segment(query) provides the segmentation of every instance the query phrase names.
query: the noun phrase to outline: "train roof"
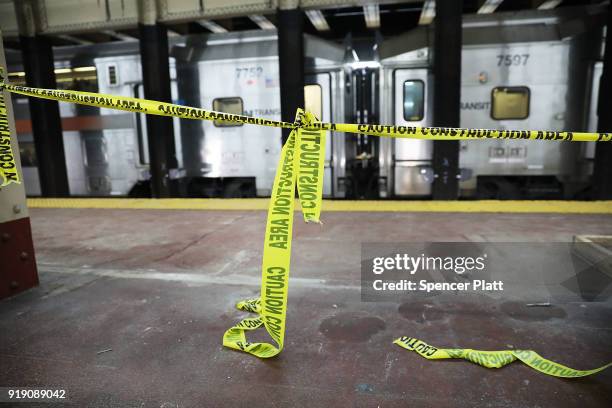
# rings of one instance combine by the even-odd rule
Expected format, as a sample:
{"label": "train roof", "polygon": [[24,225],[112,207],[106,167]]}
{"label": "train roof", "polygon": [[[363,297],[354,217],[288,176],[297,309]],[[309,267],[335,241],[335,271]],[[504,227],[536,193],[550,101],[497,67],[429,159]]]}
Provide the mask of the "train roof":
{"label": "train roof", "polygon": [[[579,35],[588,31],[601,30],[605,23],[606,5],[591,5],[549,10],[526,10],[515,12],[502,12],[486,14],[472,14],[463,16],[463,24],[462,42],[464,46],[495,44],[549,41],[559,41]],[[384,41],[379,46],[379,56],[381,61],[414,51],[433,47],[435,23],[427,26],[422,26],[403,34]]]}
{"label": "train roof", "polygon": [[[276,30],[251,30],[236,32],[202,34],[174,37],[169,38],[170,55],[180,60],[186,61],[276,57],[278,53],[277,41],[278,37]],[[87,45],[54,47],[54,58],[56,63],[67,62],[74,66],[91,64],[94,58],[117,56],[138,55],[140,47],[138,40],[131,40]],[[318,64],[325,62],[332,64],[340,64],[344,59],[345,51],[344,46],[305,34],[304,51],[307,64],[317,60]],[[7,64],[10,71],[22,71],[21,52],[7,53]]]}

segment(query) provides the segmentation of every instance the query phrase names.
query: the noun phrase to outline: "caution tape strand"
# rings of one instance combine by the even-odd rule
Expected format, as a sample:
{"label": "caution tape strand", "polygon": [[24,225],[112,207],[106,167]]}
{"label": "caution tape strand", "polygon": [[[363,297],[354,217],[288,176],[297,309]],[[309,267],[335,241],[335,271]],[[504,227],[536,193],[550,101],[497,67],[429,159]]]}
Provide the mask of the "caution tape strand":
{"label": "caution tape strand", "polygon": [[[322,183],[325,154],[325,131],[314,131],[298,128],[292,131],[282,150],[273,185],[266,226],[263,255],[261,291],[260,298],[239,302],[236,307],[240,310],[259,314],[257,318],[247,318],[226,331],[223,338],[223,344],[230,348],[247,352],[261,358],[273,357],[281,352],[284,344],[292,238],[296,185],[305,222],[319,222],[322,202]],[[263,325],[276,345],[261,342],[251,343],[246,338],[246,332],[257,329]],[[295,123],[305,120],[315,124],[317,120],[311,113],[298,110]]]}
{"label": "caution tape strand", "polygon": [[[44,89],[14,85],[2,82],[2,73],[0,68],[0,89],[27,96],[132,112],[201,120],[214,120],[292,129],[289,137],[282,149],[273,185],[266,226],[263,255],[261,292],[259,298],[237,302],[237,309],[258,315],[241,321],[224,332],[223,346],[249,353],[261,358],[277,356],[283,349],[285,334],[295,194],[297,190],[305,222],[320,222],[326,139],[327,131],[363,134],[386,137],[439,140],[500,139],[518,139],[576,141],[612,141],[612,133],[547,132],[541,131],[505,131],[473,129],[322,123],[311,113],[298,109],[294,123],[212,111],[191,107],[136,98],[77,91]],[[406,349],[413,351],[428,359],[462,358],[489,368],[499,368],[518,359],[536,370],[549,375],[568,378],[591,375],[610,367],[612,363],[593,370],[576,370],[543,358],[531,350],[484,351],[468,349],[439,349],[411,337],[402,337],[393,342]],[[11,148],[11,141],[4,95],[0,91],[0,155],[7,157],[0,169],[4,185],[21,182]],[[245,333],[263,326],[275,344],[264,342],[248,342]]]}
{"label": "caution tape strand", "polygon": [[[14,153],[12,146],[11,133],[9,124],[7,107],[4,98],[4,93],[0,91],[0,188],[12,184],[21,184],[21,179],[18,170]],[[3,69],[0,66],[0,77],[3,73]]]}
{"label": "caution tape strand", "polygon": [[542,373],[556,377],[571,378],[582,377],[594,374],[612,366],[612,362],[598,368],[590,370],[577,370],[544,358],[534,351],[530,350],[511,350],[489,351],[469,349],[445,349],[432,346],[418,339],[409,337],[402,337],[395,340],[394,343],[403,348],[417,353],[428,360],[447,359],[464,359],[487,368],[500,368],[513,362],[519,360],[530,367]]}
{"label": "caution tape strand", "polygon": [[175,117],[187,119],[227,121],[242,124],[251,124],[281,128],[294,128],[299,127],[316,132],[322,130],[384,137],[431,140],[513,139],[561,141],[612,141],[612,133],[565,132],[534,130],[510,130],[470,129],[442,127],[397,126],[372,124],[355,124],[312,122],[307,121],[294,123],[214,111],[181,105],[138,98],[69,90],[57,90],[22,86],[0,82],[0,88],[16,94],[53,100],[140,113]]}

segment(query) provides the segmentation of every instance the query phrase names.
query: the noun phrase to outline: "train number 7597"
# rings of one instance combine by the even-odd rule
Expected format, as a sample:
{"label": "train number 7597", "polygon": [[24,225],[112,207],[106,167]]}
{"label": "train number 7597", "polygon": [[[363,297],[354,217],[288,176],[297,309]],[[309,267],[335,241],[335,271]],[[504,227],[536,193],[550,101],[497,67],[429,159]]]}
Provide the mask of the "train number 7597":
{"label": "train number 7597", "polygon": [[530,55],[528,54],[501,54],[497,56],[497,66],[517,66],[522,65],[522,66],[526,65]]}

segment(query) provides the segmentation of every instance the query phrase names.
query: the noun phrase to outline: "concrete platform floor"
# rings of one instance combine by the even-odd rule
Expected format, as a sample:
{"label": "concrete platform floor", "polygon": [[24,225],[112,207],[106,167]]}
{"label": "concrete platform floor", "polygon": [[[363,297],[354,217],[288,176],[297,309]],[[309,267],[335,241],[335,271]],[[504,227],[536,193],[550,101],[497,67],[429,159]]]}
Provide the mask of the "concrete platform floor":
{"label": "concrete platform floor", "polygon": [[177,211],[76,209],[32,209],[31,214],[41,287],[0,302],[0,386],[39,386],[66,388],[70,405],[98,407],[279,407],[298,406],[321,407],[610,407],[612,400],[612,369],[585,379],[564,380],[543,375],[518,362],[501,369],[487,369],[460,360],[428,361],[391,343],[402,334],[416,337],[440,347],[461,347],[494,350],[510,347],[532,349],[553,360],[579,369],[594,368],[612,360],[612,301],[561,304],[550,308],[530,308],[516,314],[517,304],[488,298],[440,296],[398,303],[360,303],[360,246],[361,242],[422,241],[570,241],[575,234],[612,235],[612,215],[530,214],[370,213],[325,213],[323,227],[296,221],[285,352],[267,361],[221,347],[222,332],[246,315],[233,309],[235,301],[258,295],[265,213],[261,211]]}

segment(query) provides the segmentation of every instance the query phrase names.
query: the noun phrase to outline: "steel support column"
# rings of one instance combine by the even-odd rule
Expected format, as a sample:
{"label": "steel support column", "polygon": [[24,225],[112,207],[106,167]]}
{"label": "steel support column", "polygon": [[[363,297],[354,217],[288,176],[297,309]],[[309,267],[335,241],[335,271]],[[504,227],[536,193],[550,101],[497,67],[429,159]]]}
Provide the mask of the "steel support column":
{"label": "steel support column", "polygon": [[[603,70],[600,82],[597,112],[598,116],[598,132],[607,133],[612,132],[612,102],[609,97],[612,92],[612,16],[612,6],[608,4],[607,31],[604,55]],[[595,161],[593,179],[595,199],[612,199],[612,142],[601,142],[596,145]]]}
{"label": "steel support column", "polygon": [[[296,109],[304,106],[304,61],[303,22],[304,17],[302,11],[298,8],[285,9],[279,8],[277,15],[278,37],[279,70],[280,80],[281,102],[281,117],[283,121],[293,122],[295,118]],[[283,129],[282,140],[284,144],[290,134],[290,129]]]}
{"label": "steel support column", "polygon": [[[460,116],[460,87],[461,65],[462,29],[462,12],[463,0],[437,0],[436,5],[434,48],[434,98],[433,125],[444,127],[458,127]],[[459,182],[459,141],[434,141],[433,156],[433,166],[435,177],[432,188],[433,199],[450,200],[458,198]]]}
{"label": "steel support column", "polygon": [[[60,114],[58,102],[36,98],[29,98],[30,115],[32,120],[32,127],[38,164],[38,169],[42,195],[50,197],[60,197],[69,195],[69,188]],[[20,36],[20,41],[27,86],[56,89],[56,82],[54,68],[53,50],[49,39],[38,34],[39,30],[39,21],[37,3],[29,1],[15,2]]]}
{"label": "steel support column", "polygon": [[[171,92],[167,28],[156,22],[155,1],[139,1],[140,22],[139,26],[140,48],[144,94],[145,99],[166,102],[171,102]],[[178,167],[177,162],[172,118],[155,115],[147,115],[146,120],[148,140],[151,181],[151,189],[153,197],[160,198],[176,196],[178,192],[177,182],[170,179],[170,170]]]}
{"label": "steel support column", "polygon": [[[0,188],[0,299],[13,295],[38,285],[38,277],[28,211],[26,204],[25,190],[22,179],[21,184],[12,183]],[[6,147],[8,141],[15,163],[17,173],[22,176],[16,133],[10,94],[5,91],[0,91],[0,98],[7,108],[0,116],[0,144]],[[6,66],[1,32],[0,34],[0,66],[5,76]],[[6,158],[9,154],[4,148],[3,153],[3,159],[6,166]],[[0,185],[4,181],[0,179]]]}

